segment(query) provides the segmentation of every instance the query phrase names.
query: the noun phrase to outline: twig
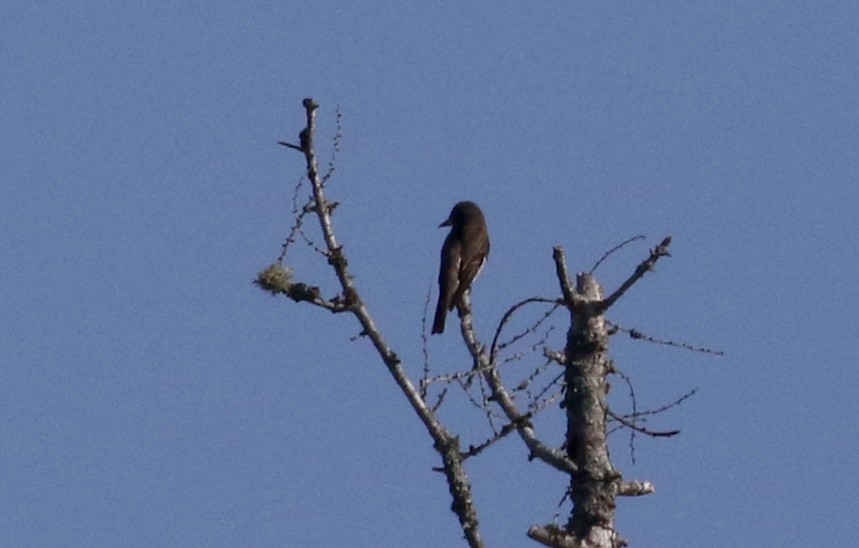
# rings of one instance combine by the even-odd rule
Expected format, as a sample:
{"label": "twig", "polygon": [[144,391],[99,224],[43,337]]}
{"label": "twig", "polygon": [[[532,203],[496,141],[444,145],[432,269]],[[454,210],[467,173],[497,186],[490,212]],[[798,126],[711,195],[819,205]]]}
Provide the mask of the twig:
{"label": "twig", "polygon": [[652,249],[648,258],[640,263],[632,275],[611,295],[598,304],[602,312],[606,311],[630,288],[647,272],[651,271],[659,259],[665,256],[669,256],[668,247],[671,242],[671,235],[662,240],[660,244]]}
{"label": "twig", "polygon": [[339,154],[343,135],[342,130],[342,112],[339,106],[335,108],[336,116],[336,132],[333,141],[333,146],[330,160],[329,161],[328,168],[322,179],[323,184],[327,183],[335,171],[337,155]]}
{"label": "twig", "polygon": [[479,369],[492,392],[491,399],[497,403],[509,421],[517,425],[516,431],[528,448],[530,452],[529,458],[541,460],[559,470],[569,474],[574,474],[578,471],[576,465],[561,452],[545,444],[539,440],[533,427],[529,422],[521,420],[524,415],[518,409],[502,381],[498,372],[491,362],[484,346],[480,344],[473,326],[470,302],[466,292],[461,307],[464,312],[461,319],[461,331],[467,348],[479,365]]}
{"label": "twig", "polygon": [[[516,392],[526,391],[529,385],[542,373],[552,364],[552,360],[548,360],[547,362],[540,366],[534,369],[534,371],[527,377],[520,382],[512,391]],[[561,375],[554,380],[557,380]]]}
{"label": "twig", "polygon": [[633,339],[642,340],[656,344],[675,347],[689,350],[695,352],[710,354],[720,356],[725,356],[724,351],[715,350],[705,347],[689,345],[689,344],[670,340],[660,339],[647,335],[636,329],[625,328],[619,325],[606,320],[607,323],[612,326],[614,330],[626,333]]}
{"label": "twig", "polygon": [[301,151],[305,158],[307,175],[310,182],[315,203],[313,209],[318,219],[325,244],[328,262],[334,270],[342,288],[342,302],[356,318],[362,327],[362,332],[371,342],[395,381],[424,425],[434,442],[435,449],[441,456],[450,493],[453,500],[452,507],[458,518],[467,541],[472,548],[481,548],[485,546],[479,531],[479,523],[472,499],[470,482],[464,471],[458,439],[447,431],[428,406],[403,369],[402,361],[383,337],[358,292],[348,268],[348,262],[342,247],[335,236],[331,214],[335,206],[327,200],[324,190],[324,181],[319,172],[318,162],[314,148],[315,120],[319,105],[311,98],[306,98],[302,103],[305,109],[307,124],[300,134],[300,147],[282,141],[284,146]]}
{"label": "twig", "polygon": [[[489,361],[494,362],[500,349],[513,343],[532,332],[558,308],[559,304],[557,300],[540,297],[530,297],[511,306],[502,317],[497,327],[492,341]],[[509,342],[499,346],[498,340],[505,325],[512,317],[515,312],[519,309],[530,303],[550,303],[554,305],[547,313],[528,329],[521,333],[516,335]]]}
{"label": "twig", "polygon": [[423,375],[420,382],[420,396],[425,399],[427,393],[427,389],[429,385],[429,357],[427,331],[427,314],[430,304],[430,292],[427,292],[424,307],[424,311],[422,316],[421,329],[421,345],[423,360]]}
{"label": "twig", "polygon": [[605,260],[612,254],[617,251],[621,249],[630,243],[637,240],[641,240],[645,239],[645,235],[637,235],[626,240],[615,246],[604,254],[594,265],[589,271],[590,274],[593,274],[600,265]]}
{"label": "twig", "polygon": [[[479,444],[469,446],[469,450],[462,454],[463,460],[470,458],[479,454],[487,448],[516,430],[519,426],[515,423],[507,423],[491,437]],[[522,416],[521,421],[527,422],[531,417],[530,413]]]}
{"label": "twig", "polygon": [[[622,378],[625,382],[629,390],[630,400],[632,404],[633,413],[631,418],[633,423],[638,416],[637,409],[637,400],[634,388],[630,378],[621,371],[615,366],[614,373]],[[636,430],[631,428],[630,431],[630,436],[629,445],[631,462],[635,465],[635,448],[634,443]]]}
{"label": "twig", "polygon": [[679,434],[680,430],[658,431],[649,430],[625,419],[609,410],[607,412],[609,416],[623,425],[636,431],[643,434],[654,437],[670,437]]}
{"label": "twig", "polygon": [[658,414],[678,406],[682,403],[696,394],[698,389],[695,388],[680,397],[676,400],[670,403],[651,410],[642,411],[631,414],[621,415],[625,418],[639,418]]}

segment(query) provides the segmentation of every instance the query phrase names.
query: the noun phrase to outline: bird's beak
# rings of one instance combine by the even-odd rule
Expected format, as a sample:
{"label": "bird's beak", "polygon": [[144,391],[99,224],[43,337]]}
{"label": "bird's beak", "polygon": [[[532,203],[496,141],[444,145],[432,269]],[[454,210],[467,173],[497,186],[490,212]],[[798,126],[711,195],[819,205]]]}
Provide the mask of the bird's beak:
{"label": "bird's beak", "polygon": [[439,225],[439,228],[452,226],[452,220],[449,218],[443,222]]}

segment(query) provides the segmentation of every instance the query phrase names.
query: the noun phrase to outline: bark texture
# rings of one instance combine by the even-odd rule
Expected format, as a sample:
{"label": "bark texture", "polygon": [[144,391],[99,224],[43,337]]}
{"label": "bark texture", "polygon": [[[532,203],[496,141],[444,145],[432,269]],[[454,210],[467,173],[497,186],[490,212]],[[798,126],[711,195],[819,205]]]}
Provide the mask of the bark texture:
{"label": "bark texture", "polygon": [[576,289],[579,300],[572,314],[571,326],[567,336],[565,372],[566,392],[564,401],[567,417],[567,455],[576,465],[578,473],[570,477],[569,491],[575,508],[566,528],[585,546],[606,547],[617,546],[615,528],[615,498],[622,476],[612,465],[607,447],[606,430],[608,407],[606,400],[609,387],[607,380],[612,365],[607,356],[608,336],[600,304],[603,299],[603,292],[598,282],[589,274],[578,274]]}

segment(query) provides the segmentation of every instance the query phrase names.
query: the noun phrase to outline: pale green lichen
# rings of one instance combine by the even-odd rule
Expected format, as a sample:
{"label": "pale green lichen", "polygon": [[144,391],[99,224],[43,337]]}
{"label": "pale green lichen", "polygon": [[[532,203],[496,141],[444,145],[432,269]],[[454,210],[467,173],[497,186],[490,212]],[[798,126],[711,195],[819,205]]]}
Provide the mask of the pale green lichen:
{"label": "pale green lichen", "polygon": [[292,284],[293,271],[279,262],[275,262],[260,272],[254,282],[259,287],[263,290],[275,295],[282,294],[287,294]]}

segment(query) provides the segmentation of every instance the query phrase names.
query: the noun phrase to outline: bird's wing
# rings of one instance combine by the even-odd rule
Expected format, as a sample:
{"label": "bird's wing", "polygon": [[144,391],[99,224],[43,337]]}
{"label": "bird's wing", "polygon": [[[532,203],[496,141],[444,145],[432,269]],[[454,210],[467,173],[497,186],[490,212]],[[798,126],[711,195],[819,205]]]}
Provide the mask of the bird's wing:
{"label": "bird's wing", "polygon": [[455,305],[459,300],[453,296],[458,295],[461,284],[461,246],[457,240],[452,238],[448,238],[443,247],[442,255],[448,259],[445,264],[439,275],[440,299],[444,299],[444,306],[445,310],[452,310]]}

